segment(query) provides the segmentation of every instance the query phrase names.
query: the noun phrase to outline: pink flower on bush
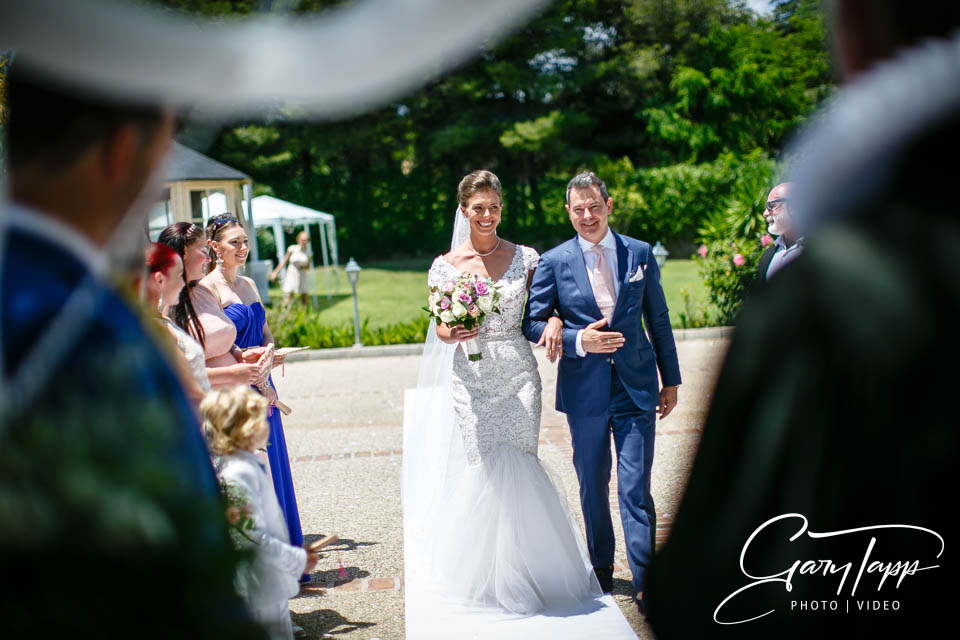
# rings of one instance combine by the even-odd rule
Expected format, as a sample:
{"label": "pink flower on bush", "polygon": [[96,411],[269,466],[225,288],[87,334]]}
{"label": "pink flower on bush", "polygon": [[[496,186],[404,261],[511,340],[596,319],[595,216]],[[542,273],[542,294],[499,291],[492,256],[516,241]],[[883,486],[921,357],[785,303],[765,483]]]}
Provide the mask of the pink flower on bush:
{"label": "pink flower on bush", "polygon": [[478,297],[488,295],[489,289],[486,282],[482,280],[478,280],[475,285],[475,292]]}
{"label": "pink flower on bush", "polygon": [[476,317],[480,314],[480,310],[478,306],[475,304],[470,306],[468,310],[468,314],[472,317]]}
{"label": "pink flower on bush", "polygon": [[771,235],[765,232],[760,239],[761,247],[765,247],[773,243],[774,241]]}
{"label": "pink flower on bush", "polygon": [[458,298],[460,302],[464,304],[465,306],[470,304],[472,302],[472,298],[468,294],[464,293],[461,293]]}
{"label": "pink flower on bush", "polygon": [[745,259],[743,255],[738,253],[733,256],[733,261],[734,265],[739,267],[745,265]]}
{"label": "pink flower on bush", "polygon": [[702,258],[706,258],[707,254],[707,246],[705,245],[701,245],[697,252],[700,256]]}

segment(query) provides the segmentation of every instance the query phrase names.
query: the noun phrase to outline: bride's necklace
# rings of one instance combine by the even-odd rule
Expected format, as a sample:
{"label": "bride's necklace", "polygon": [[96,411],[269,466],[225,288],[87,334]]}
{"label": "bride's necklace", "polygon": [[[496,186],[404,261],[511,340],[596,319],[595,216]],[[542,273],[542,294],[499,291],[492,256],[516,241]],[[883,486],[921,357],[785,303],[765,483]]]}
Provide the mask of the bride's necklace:
{"label": "bride's necklace", "polygon": [[477,252],[473,245],[471,240],[469,249],[476,255],[480,257],[486,257],[490,255],[496,251],[501,245],[502,239],[498,237],[498,241],[494,248],[490,251],[486,253],[481,253]]}

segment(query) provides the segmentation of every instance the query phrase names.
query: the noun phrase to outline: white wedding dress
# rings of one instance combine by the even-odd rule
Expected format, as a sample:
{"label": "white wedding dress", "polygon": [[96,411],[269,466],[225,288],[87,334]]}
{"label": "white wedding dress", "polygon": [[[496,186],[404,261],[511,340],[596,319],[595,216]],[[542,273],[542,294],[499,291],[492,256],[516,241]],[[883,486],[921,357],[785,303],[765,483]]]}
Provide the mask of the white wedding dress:
{"label": "white wedding dress", "polygon": [[[535,357],[520,328],[528,275],[539,259],[534,249],[517,245],[511,264],[495,286],[501,291],[501,314],[489,313],[479,331],[482,360],[469,361],[461,349],[428,338],[417,391],[407,390],[404,411],[404,488],[406,628],[408,640],[427,638],[636,638],[611,597],[601,594],[581,533],[567,509],[566,500],[537,457],[541,408],[541,384]],[[460,272],[439,256],[428,273],[430,287],[456,278]]]}

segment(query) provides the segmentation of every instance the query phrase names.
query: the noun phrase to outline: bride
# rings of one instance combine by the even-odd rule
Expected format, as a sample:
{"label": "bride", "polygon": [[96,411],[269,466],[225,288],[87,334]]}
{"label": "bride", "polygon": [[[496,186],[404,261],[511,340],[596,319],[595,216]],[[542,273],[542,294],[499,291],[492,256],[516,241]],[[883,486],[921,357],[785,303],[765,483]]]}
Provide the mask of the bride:
{"label": "bride", "polygon": [[[459,183],[457,217],[451,251],[435,259],[428,273],[429,286],[441,286],[465,273],[489,277],[500,292],[500,314],[488,314],[481,328],[470,331],[442,324],[429,330],[417,390],[406,392],[404,412],[403,506],[404,510],[407,638],[509,637],[511,629],[526,637],[584,637],[602,629],[604,637],[635,637],[611,597],[602,595],[582,538],[567,509],[564,496],[545,471],[537,457],[541,409],[541,383],[531,345],[521,334],[520,323],[529,281],[540,257],[533,249],[505,241],[496,235],[502,209],[501,185],[494,173],[483,170],[469,174]],[[471,362],[457,344],[478,337],[483,359]],[[543,336],[551,350],[557,348],[561,322],[557,320]],[[570,622],[571,618],[590,619],[589,631]]]}

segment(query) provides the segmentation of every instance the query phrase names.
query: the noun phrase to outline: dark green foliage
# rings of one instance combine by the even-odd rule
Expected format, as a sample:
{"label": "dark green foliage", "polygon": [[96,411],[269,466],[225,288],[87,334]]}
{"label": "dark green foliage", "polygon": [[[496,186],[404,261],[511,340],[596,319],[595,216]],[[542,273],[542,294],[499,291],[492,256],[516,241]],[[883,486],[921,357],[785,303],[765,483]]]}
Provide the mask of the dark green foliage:
{"label": "dark green foliage", "polygon": [[[787,139],[832,89],[822,12],[817,0],[779,1],[771,17],[759,17],[736,0],[560,0],[459,68],[384,107],[337,122],[305,122],[274,114],[268,119],[231,123],[206,151],[253,176],[258,191],[336,214],[341,254],[362,259],[436,255],[448,242],[458,180],[480,166],[494,170],[503,180],[505,205],[501,235],[543,250],[573,234],[563,207],[566,180],[583,168],[594,169],[612,185],[616,229],[679,251],[691,249],[698,229],[713,215],[724,212],[736,182],[756,165],[761,173],[778,157]],[[164,0],[161,4],[204,14],[246,15],[250,10],[312,12],[340,3],[326,0],[255,4],[241,0]]]}

